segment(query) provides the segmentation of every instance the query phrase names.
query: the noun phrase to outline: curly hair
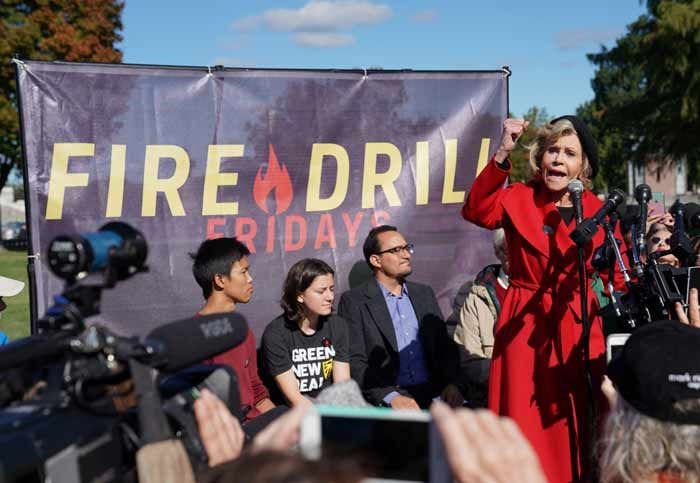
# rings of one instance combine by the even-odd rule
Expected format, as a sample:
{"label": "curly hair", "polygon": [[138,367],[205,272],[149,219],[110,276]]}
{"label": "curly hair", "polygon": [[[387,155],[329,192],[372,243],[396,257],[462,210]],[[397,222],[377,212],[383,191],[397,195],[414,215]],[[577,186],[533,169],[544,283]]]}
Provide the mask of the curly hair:
{"label": "curly hair", "polygon": [[[605,483],[615,483],[656,482],[660,474],[668,475],[673,481],[694,482],[700,481],[700,426],[689,424],[679,424],[657,420],[639,412],[620,396],[617,403],[608,416],[599,445],[600,453],[600,482]],[[697,411],[700,407],[700,398],[675,403],[676,408],[682,411]]]}
{"label": "curly hair", "polygon": [[[541,164],[544,153],[550,146],[562,137],[573,134],[578,135],[572,123],[566,119],[561,119],[552,124],[547,124],[540,128],[537,133],[534,142],[528,146],[529,152],[529,170],[530,178],[534,180],[542,180]],[[592,188],[592,180],[591,178],[593,171],[585,152],[582,149],[583,168],[578,178],[587,190]]]}

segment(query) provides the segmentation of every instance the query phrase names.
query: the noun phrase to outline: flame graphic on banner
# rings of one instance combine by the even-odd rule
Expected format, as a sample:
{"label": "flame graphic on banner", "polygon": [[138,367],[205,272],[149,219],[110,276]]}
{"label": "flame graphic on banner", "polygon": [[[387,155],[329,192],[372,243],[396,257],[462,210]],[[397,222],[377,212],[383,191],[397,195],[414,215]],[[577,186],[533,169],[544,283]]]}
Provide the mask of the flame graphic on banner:
{"label": "flame graphic on banner", "polygon": [[264,176],[262,172],[263,168],[262,165],[258,170],[254,181],[253,196],[256,203],[263,211],[269,214],[272,211],[268,209],[267,199],[273,190],[275,203],[274,214],[278,214],[282,213],[288,209],[293,198],[293,190],[290,176],[285,165],[280,166],[272,144],[269,144],[269,151],[268,166]]}

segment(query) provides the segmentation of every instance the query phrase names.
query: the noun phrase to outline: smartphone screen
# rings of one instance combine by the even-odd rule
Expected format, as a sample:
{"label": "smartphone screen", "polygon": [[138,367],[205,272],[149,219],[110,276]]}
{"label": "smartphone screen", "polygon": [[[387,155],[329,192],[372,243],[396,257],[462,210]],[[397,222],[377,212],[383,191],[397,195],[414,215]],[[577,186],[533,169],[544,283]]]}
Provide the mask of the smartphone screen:
{"label": "smartphone screen", "polygon": [[[351,408],[330,408],[331,410],[320,409],[319,419],[316,423],[320,432],[315,445],[315,456],[323,460],[330,461],[349,458],[369,479],[364,481],[427,482],[451,482],[448,464],[444,458],[441,442],[427,412],[399,412],[391,410],[379,409],[360,410]],[[303,433],[302,440],[309,439]],[[302,425],[302,433],[306,429]]]}
{"label": "smartphone screen", "polygon": [[665,194],[662,192],[653,192],[652,197],[648,204],[648,215],[660,215],[666,213],[665,198]]}

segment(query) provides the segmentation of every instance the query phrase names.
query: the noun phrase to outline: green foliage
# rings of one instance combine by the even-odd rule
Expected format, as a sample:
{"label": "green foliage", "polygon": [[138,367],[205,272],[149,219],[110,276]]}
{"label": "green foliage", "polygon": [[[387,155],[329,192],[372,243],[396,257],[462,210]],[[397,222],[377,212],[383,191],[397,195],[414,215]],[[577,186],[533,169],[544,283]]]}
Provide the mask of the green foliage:
{"label": "green foliage", "polygon": [[14,67],[9,60],[16,55],[21,59],[121,63],[122,54],[114,46],[121,38],[121,14],[124,4],[122,0],[3,0],[0,4],[0,188],[4,186],[13,167],[19,166],[21,156]]}
{"label": "green foliage", "polygon": [[612,49],[603,48],[600,53],[587,55],[597,69],[592,82],[595,97],[591,104],[580,107],[594,126],[604,152],[601,156],[605,175],[618,176],[617,170],[629,160],[639,164],[657,160],[687,160],[691,183],[700,181],[699,171],[700,147],[696,139],[700,129],[700,26],[700,0],[648,0],[647,5],[648,13],[641,16],[629,26],[626,35],[620,38]]}
{"label": "green foliage", "polygon": [[511,181],[521,181],[525,182],[529,180],[529,147],[534,140],[538,129],[545,124],[549,122],[550,118],[545,108],[533,106],[522,117],[530,123],[527,130],[523,134],[518,141],[516,148],[510,153],[509,158],[513,165],[510,177]]}
{"label": "green foliage", "polygon": [[27,253],[24,251],[20,252],[8,251],[0,248],[0,275],[23,281],[25,282],[25,288],[21,293],[13,297],[9,297],[3,298],[8,307],[2,312],[0,320],[0,330],[6,333],[11,340],[15,340],[27,336],[30,332],[29,299],[29,293],[27,269]]}
{"label": "green foliage", "polygon": [[615,125],[606,125],[596,109],[594,102],[590,101],[582,105],[577,109],[576,114],[579,118],[586,122],[589,127],[597,145],[600,163],[597,175],[594,180],[594,190],[601,192],[608,192],[615,188],[620,188],[626,191],[627,179],[627,168],[624,138],[620,130]]}

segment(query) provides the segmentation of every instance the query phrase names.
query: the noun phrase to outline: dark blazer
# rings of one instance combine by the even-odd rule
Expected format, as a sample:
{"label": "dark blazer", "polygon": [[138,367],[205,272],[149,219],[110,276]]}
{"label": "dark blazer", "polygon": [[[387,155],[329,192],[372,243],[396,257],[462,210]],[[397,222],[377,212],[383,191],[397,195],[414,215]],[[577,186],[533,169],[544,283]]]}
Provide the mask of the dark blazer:
{"label": "dark blazer", "polygon": [[[394,390],[404,395],[409,394],[406,390],[396,385],[399,369],[399,353],[394,327],[383,295],[376,280],[373,278],[366,283],[344,293],[341,297],[338,308],[338,314],[349,322],[349,326],[351,373],[362,389],[364,397],[372,404],[381,405],[384,397]],[[430,286],[406,281],[407,290],[419,324],[419,337],[423,346],[431,387],[433,394],[438,395],[447,384],[456,382],[459,364],[456,346],[449,337],[434,292]]]}

